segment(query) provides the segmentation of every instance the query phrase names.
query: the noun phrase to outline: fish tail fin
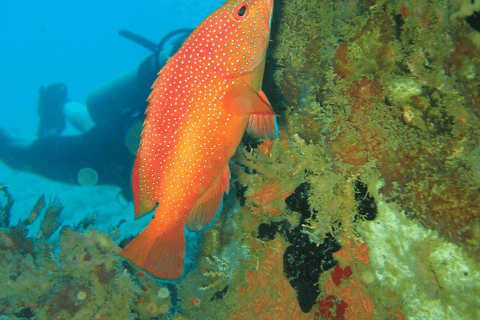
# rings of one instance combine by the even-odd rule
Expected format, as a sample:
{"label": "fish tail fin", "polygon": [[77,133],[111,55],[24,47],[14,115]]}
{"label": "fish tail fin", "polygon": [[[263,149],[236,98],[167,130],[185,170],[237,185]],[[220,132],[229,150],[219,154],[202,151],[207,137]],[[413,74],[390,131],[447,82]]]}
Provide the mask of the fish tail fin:
{"label": "fish tail fin", "polygon": [[151,275],[158,278],[165,279],[177,279],[182,276],[185,251],[184,229],[177,225],[167,226],[164,222],[163,224],[156,219],[153,219],[142,232],[136,237],[118,254],[128,260]]}

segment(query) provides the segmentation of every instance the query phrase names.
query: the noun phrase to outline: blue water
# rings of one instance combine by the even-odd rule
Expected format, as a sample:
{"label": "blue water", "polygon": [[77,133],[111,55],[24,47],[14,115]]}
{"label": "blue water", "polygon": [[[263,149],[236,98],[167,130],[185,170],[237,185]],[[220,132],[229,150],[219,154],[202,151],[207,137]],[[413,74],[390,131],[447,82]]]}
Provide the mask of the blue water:
{"label": "blue water", "polygon": [[[218,0],[203,2],[178,0],[148,1],[98,1],[64,2],[47,0],[43,1],[1,1],[0,9],[0,128],[12,138],[30,142],[36,139],[38,123],[37,107],[40,87],[54,83],[63,82],[67,87],[69,100],[85,104],[87,97],[93,89],[137,66],[151,51],[120,36],[119,30],[126,29],[157,43],[168,33],[179,28],[194,28],[224,1]],[[120,228],[121,238],[137,234],[149,221],[149,216],[133,222],[133,204],[119,196],[120,187],[114,185],[80,186],[73,180],[73,184],[64,184],[24,170],[15,170],[9,167],[0,159],[0,185],[7,187],[15,202],[11,210],[11,226],[27,217],[40,195],[45,194],[47,202],[55,197],[59,198],[64,207],[61,218],[64,225],[75,226],[87,216],[96,215],[95,228],[106,231],[124,219],[128,220]],[[35,236],[39,230],[40,220],[28,227],[30,236]],[[6,198],[0,192],[0,207],[6,204]],[[67,130],[63,133],[76,134]],[[3,153],[2,158],[10,155]]]}
{"label": "blue water", "polygon": [[[98,169],[100,178],[98,185],[80,186],[77,182],[77,172],[82,168],[100,166],[106,173],[111,165],[99,155],[105,152],[120,160],[121,170],[112,164],[112,172],[130,180],[134,156],[126,152],[118,154],[99,144],[111,139],[115,143],[124,143],[125,131],[117,131],[109,125],[98,132],[98,137],[109,137],[104,139],[88,140],[69,124],[61,137],[82,137],[75,140],[79,147],[74,150],[55,148],[59,140],[52,140],[38,152],[30,151],[40,139],[36,140],[39,121],[37,110],[39,99],[39,88],[62,82],[67,86],[68,100],[84,104],[94,89],[136,67],[153,52],[119,35],[119,31],[125,29],[157,43],[171,31],[181,28],[194,28],[208,15],[225,1],[215,0],[204,2],[182,0],[108,1],[90,0],[75,2],[46,1],[1,1],[0,7],[0,186],[5,187],[14,202],[10,212],[10,228],[26,220],[40,196],[44,195],[47,207],[57,198],[63,207],[60,217],[61,225],[76,228],[87,217],[95,217],[93,228],[111,233],[118,225],[118,241],[139,233],[148,223],[152,213],[134,222],[133,202],[121,192],[119,184],[100,183],[103,174]],[[195,267],[195,258],[198,254],[198,244],[201,234],[185,231],[187,246],[184,271],[188,271]],[[44,207],[37,220],[27,227],[29,238],[36,239],[40,234],[41,223],[48,212]],[[30,152],[26,157],[17,157],[22,164],[19,169],[11,159],[18,156],[7,148],[18,147],[17,141],[22,141],[22,148]],[[48,240],[53,247],[57,246],[61,227]],[[6,193],[0,191],[0,210],[8,204]],[[72,177],[58,179],[57,172],[72,173]],[[82,159],[78,150],[85,150],[88,157]],[[0,310],[0,318],[9,305],[5,303]],[[84,161],[73,161],[79,157]],[[58,254],[58,247],[52,253]],[[92,152],[96,147],[99,152]]]}
{"label": "blue water", "polygon": [[37,120],[36,110],[39,87],[55,82],[64,82],[67,86],[70,99],[84,103],[90,90],[128,69],[133,67],[149,54],[148,50],[119,36],[118,30],[127,29],[143,36],[157,43],[165,34],[174,29],[188,27],[193,28],[224,1],[214,0],[206,2],[174,0],[154,1],[105,1],[89,0],[76,2],[46,0],[44,1],[0,1],[0,127],[8,129],[10,133],[32,138],[36,132]]}

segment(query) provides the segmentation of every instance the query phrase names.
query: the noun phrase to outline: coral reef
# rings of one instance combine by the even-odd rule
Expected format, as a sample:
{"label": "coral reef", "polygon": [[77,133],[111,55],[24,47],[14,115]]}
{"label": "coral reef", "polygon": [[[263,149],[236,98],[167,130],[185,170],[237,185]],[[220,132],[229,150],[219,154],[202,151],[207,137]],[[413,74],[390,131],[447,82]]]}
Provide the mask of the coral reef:
{"label": "coral reef", "polygon": [[5,186],[0,185],[0,191],[2,191],[6,199],[6,202],[4,206],[0,208],[0,227],[4,228],[9,226],[10,220],[10,211],[13,204],[13,199],[9,192],[7,191],[7,187]]}
{"label": "coral reef", "polygon": [[[48,238],[59,228],[62,223],[60,219],[60,215],[63,209],[59,199],[55,196],[49,203],[43,220],[40,227],[40,231],[38,237]],[[39,207],[45,202],[42,198],[35,206],[29,219],[30,221],[34,212],[39,211]]]}
{"label": "coral reef", "polygon": [[[469,256],[468,252],[447,241],[436,232],[425,228],[417,222],[406,218],[404,214],[393,205],[385,202],[384,197],[376,193],[375,197],[378,203],[379,213],[374,221],[362,221],[355,229],[369,247],[370,274],[365,274],[365,265],[357,263],[363,270],[364,276],[360,279],[371,288],[375,287],[375,303],[383,314],[380,318],[397,317],[402,313],[405,317],[433,319],[474,319],[478,317],[478,309],[480,305],[478,280],[480,276],[480,271],[479,261]],[[381,299],[382,295],[391,299]],[[378,181],[377,188],[382,185]]]}
{"label": "coral reef", "polygon": [[256,253],[258,254],[258,265],[245,273],[246,283],[240,287],[238,295],[237,305],[232,314],[230,319],[238,320],[241,319],[285,319],[289,318],[298,319],[311,319],[311,316],[302,312],[298,304],[290,302],[295,301],[295,291],[283,274],[282,261],[282,254],[287,247],[285,241],[278,237]]}
{"label": "coral reef", "polygon": [[27,318],[46,319],[150,319],[154,317],[163,318],[171,308],[170,289],[145,276],[142,272],[137,272],[132,269],[126,270],[121,260],[116,254],[120,249],[110,235],[93,229],[82,232],[66,227],[61,228],[58,250],[49,243],[48,238],[58,227],[58,218],[62,208],[57,198],[49,204],[40,228],[41,232],[37,238],[29,238],[26,227],[36,219],[44,205],[44,195],[35,206],[29,219],[9,228],[0,228],[0,280],[2,287],[0,294],[0,314]]}
{"label": "coral reef", "polygon": [[[301,136],[317,155],[314,161],[297,152],[299,162],[307,165],[303,168],[313,173],[306,180],[317,180],[312,185],[315,189],[322,184],[315,176],[325,176],[328,167],[344,175],[332,174],[340,182],[349,175],[355,176],[375,167],[386,182],[382,192],[408,210],[406,214],[420,220],[425,226],[435,229],[450,240],[466,246],[468,250],[477,251],[478,245],[475,234],[480,216],[479,201],[480,184],[470,160],[478,145],[479,85],[476,77],[479,63],[478,46],[470,35],[479,34],[460,18],[477,7],[469,2],[432,1],[427,3],[412,1],[374,1],[312,2],[297,0],[280,4],[271,53],[275,65],[266,65],[276,85],[264,89],[277,94],[277,105],[287,105],[282,129],[288,137]],[[325,193],[323,188],[313,192],[315,197]],[[319,161],[318,154],[322,154],[323,161]]]}
{"label": "coral reef", "polygon": [[[464,19],[480,8],[480,1],[350,0],[276,0],[270,45],[263,88],[279,118],[279,137],[273,141],[261,141],[247,136],[231,164],[232,186],[218,221],[202,235],[194,265],[181,282],[164,284],[155,281],[117,257],[118,246],[113,239],[121,239],[117,226],[110,235],[89,228],[95,219],[86,218],[82,231],[62,228],[58,251],[46,240],[53,232],[42,231],[42,238],[30,239],[24,227],[41,215],[45,202],[43,198],[25,221],[14,227],[10,226],[8,214],[14,200],[3,186],[0,227],[1,280],[6,286],[0,295],[2,314],[50,319],[152,319],[377,319],[476,319],[479,306],[480,212],[480,126],[480,85],[478,78],[480,63],[480,35]],[[45,215],[45,229],[55,230],[62,207],[53,206],[59,213]]]}
{"label": "coral reef", "polygon": [[[363,223],[375,224],[377,201],[388,201],[405,210],[406,216],[419,222],[443,241],[451,241],[475,257],[479,246],[479,202],[480,183],[476,163],[479,137],[478,122],[479,111],[478,48],[474,30],[457,14],[470,4],[447,1],[420,2],[416,1],[294,1],[276,1],[272,38],[266,72],[265,91],[280,118],[280,137],[272,142],[245,140],[245,148],[236,155],[232,170],[236,175],[238,196],[243,204],[244,222],[231,215],[237,229],[231,237],[239,245],[247,244],[255,257],[262,257],[256,269],[267,263],[264,250],[256,251],[254,243],[237,238],[236,234],[253,235],[265,242],[265,249],[280,236],[290,242],[296,238],[294,254],[288,246],[283,247],[283,270],[296,294],[296,298],[304,313],[314,317],[337,319],[401,319],[423,314],[409,307],[410,303],[402,291],[386,286],[379,290],[382,279],[372,266],[370,246],[381,246],[381,240],[367,240],[367,234],[358,235],[357,227]],[[230,282],[222,307],[228,308],[237,292],[252,290],[248,300],[255,306],[268,306],[268,292],[257,296],[255,283],[276,283],[277,276],[271,267],[269,276],[249,272],[248,265],[240,265],[238,272],[247,274],[247,284],[232,292],[237,284]],[[253,319],[263,316],[247,304],[230,315]],[[336,246],[331,236],[339,242],[342,248],[333,250],[333,257],[319,260],[305,269],[303,261],[314,261]],[[431,263],[419,260],[412,272],[430,269]],[[191,281],[187,278],[182,286],[189,287],[206,280],[200,276]],[[302,291],[305,286],[316,295],[314,302]],[[463,318],[475,318],[471,312],[463,312]],[[379,193],[376,187],[379,180],[385,181]],[[221,290],[227,283],[221,282],[215,290]],[[209,305],[202,305],[202,311],[211,309]],[[318,284],[308,279],[317,276]],[[407,218],[396,223],[408,224]],[[469,300],[473,306],[477,301]]]}

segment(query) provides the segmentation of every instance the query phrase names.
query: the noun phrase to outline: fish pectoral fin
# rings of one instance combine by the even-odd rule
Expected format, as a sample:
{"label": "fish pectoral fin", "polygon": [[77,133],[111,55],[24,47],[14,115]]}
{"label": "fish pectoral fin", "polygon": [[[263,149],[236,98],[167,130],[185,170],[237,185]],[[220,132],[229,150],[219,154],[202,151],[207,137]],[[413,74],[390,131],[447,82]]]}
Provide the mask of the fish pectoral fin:
{"label": "fish pectoral fin", "polygon": [[223,194],[229,192],[229,187],[230,171],[228,165],[218,176],[193,207],[188,217],[187,226],[190,231],[199,231],[205,229],[215,218],[222,208]]}
{"label": "fish pectoral fin", "polygon": [[249,115],[247,133],[252,134],[260,138],[271,140],[275,139],[278,134],[278,125],[276,119],[276,115],[271,106],[266,96],[262,90],[257,93],[253,88],[240,85],[234,85],[227,93],[225,97],[227,105],[232,113]]}
{"label": "fish pectoral fin", "polygon": [[278,125],[276,119],[276,115],[255,113],[252,113],[250,116],[246,132],[248,133],[264,139],[271,140],[275,139],[278,135]]}
{"label": "fish pectoral fin", "polygon": [[252,134],[265,139],[271,140],[275,139],[278,135],[278,125],[276,119],[276,115],[273,110],[270,103],[262,90],[259,90],[258,96],[260,101],[257,100],[257,104],[254,106],[252,114],[250,116],[247,128],[247,133]]}
{"label": "fish pectoral fin", "polygon": [[128,260],[151,275],[158,278],[165,279],[177,279],[182,276],[185,250],[184,228],[178,225],[169,225],[163,224],[157,219],[152,219],[145,229],[126,246],[119,254],[119,255]]}
{"label": "fish pectoral fin", "polygon": [[141,192],[140,187],[139,166],[139,162],[138,157],[134,164],[132,175],[132,186],[134,197],[134,201],[135,219],[139,218],[153,210],[155,206],[156,202],[153,197],[146,194],[140,195]]}

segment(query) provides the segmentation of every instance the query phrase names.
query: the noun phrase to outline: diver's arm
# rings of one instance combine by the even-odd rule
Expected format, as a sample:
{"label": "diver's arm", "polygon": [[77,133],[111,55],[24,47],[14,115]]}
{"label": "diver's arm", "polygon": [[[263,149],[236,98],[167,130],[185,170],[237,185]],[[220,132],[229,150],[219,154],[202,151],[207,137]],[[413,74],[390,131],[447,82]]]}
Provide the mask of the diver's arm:
{"label": "diver's arm", "polygon": [[67,119],[68,123],[72,125],[75,129],[81,133],[84,133],[90,130],[95,124],[89,115],[86,105],[73,101],[68,101],[64,107],[64,112]]}

